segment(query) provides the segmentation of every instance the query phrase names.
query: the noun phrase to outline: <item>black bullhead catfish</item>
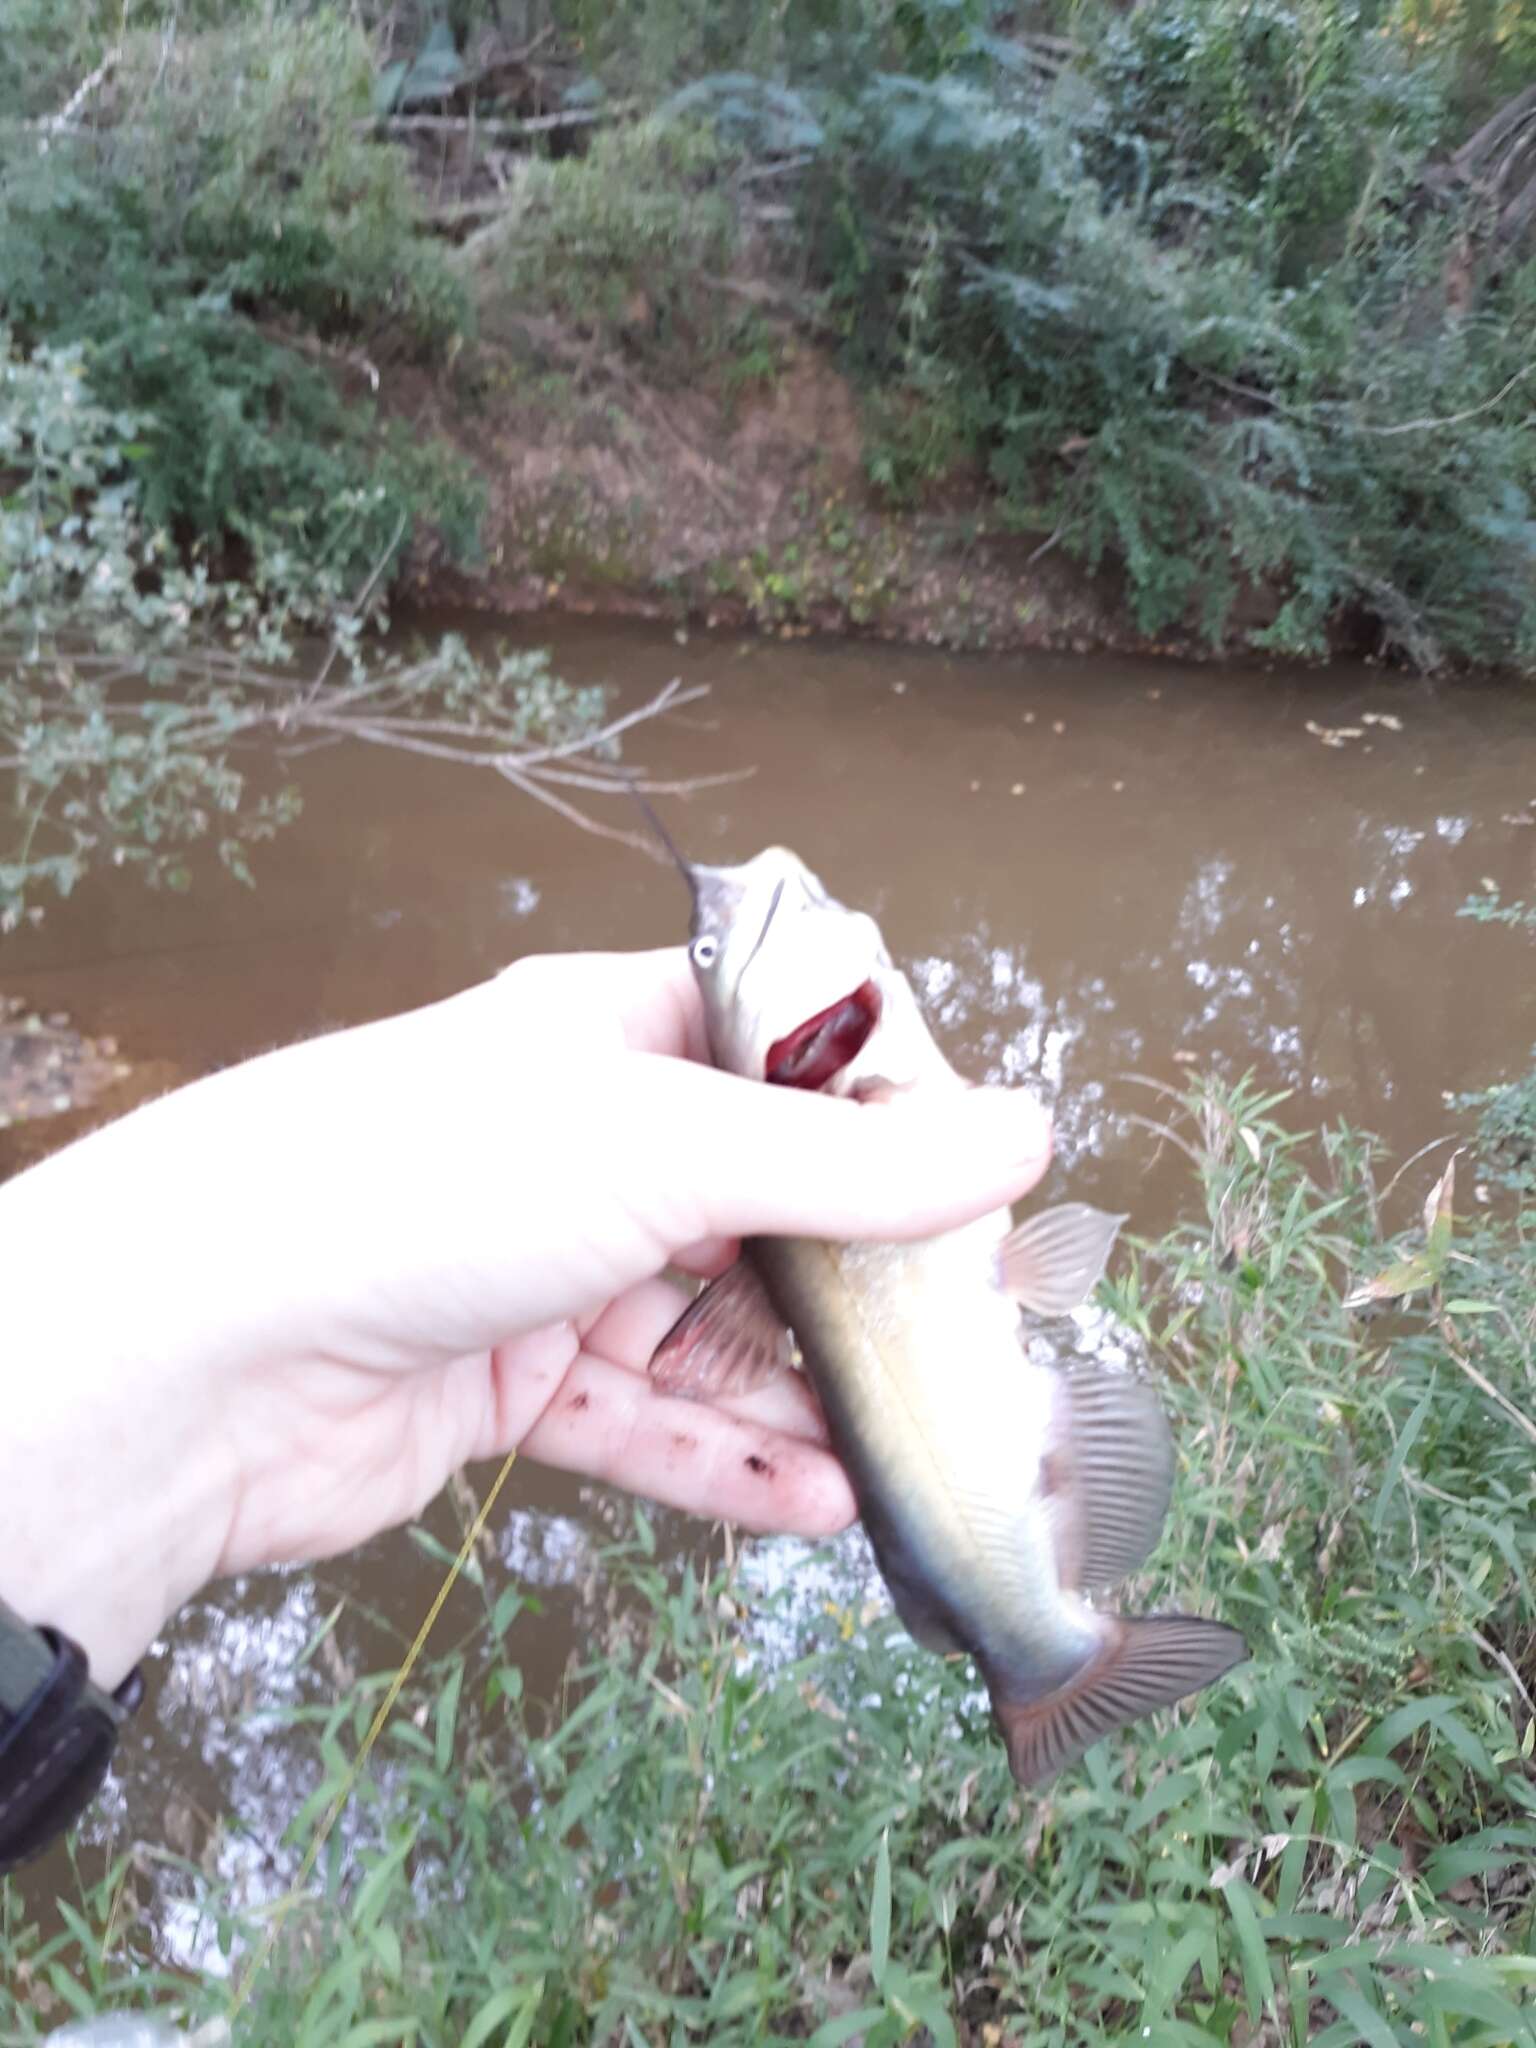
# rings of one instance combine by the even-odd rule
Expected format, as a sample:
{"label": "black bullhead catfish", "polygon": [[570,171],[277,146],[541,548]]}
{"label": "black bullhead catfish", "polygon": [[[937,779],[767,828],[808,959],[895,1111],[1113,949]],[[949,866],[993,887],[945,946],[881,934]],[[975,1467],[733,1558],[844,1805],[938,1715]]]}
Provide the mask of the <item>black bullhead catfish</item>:
{"label": "black bullhead catfish", "polygon": [[[1038,1213],[1016,1230],[1006,1209],[919,1243],[835,1243],[767,1237],[746,1242],[740,1263],[701,1292],[659,1347],[650,1370],[667,1390],[698,1395],[745,1390],[801,1363],[824,1412],[832,1445],[850,1475],[866,1531],[902,1622],[920,1643],[942,1653],[969,1652],[984,1675],[1015,1779],[1026,1785],[1049,1779],[1107,1733],[1210,1683],[1245,1659],[1246,1644],[1232,1627],[1183,1614],[1119,1617],[1089,1603],[1140,1565],[1158,1540],[1170,1499],[1174,1458],[1168,1425],[1153,1387],[1129,1373],[1089,1363],[1064,1371],[1029,1361],[1019,1307],[1057,1316],[1082,1303],[1100,1278],[1121,1219],[1074,1203]],[[962,1089],[871,918],[837,903],[793,852],[773,847],[738,868],[682,864],[694,896],[691,954],[715,1064],[743,1077],[876,1103],[900,1091]]]}

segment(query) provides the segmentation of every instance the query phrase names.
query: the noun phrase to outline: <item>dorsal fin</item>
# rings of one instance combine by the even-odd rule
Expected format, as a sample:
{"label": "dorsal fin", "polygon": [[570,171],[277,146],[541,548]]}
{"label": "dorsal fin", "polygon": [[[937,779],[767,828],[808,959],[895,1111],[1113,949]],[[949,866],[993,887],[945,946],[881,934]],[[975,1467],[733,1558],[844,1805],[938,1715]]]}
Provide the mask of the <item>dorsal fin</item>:
{"label": "dorsal fin", "polygon": [[1174,1450],[1168,1423],[1155,1387],[1133,1374],[1088,1361],[1060,1373],[1049,1452],[1042,1469],[1049,1491],[1061,1583],[1077,1591],[1097,1591],[1113,1586],[1141,1565],[1159,1540],[1173,1490]]}

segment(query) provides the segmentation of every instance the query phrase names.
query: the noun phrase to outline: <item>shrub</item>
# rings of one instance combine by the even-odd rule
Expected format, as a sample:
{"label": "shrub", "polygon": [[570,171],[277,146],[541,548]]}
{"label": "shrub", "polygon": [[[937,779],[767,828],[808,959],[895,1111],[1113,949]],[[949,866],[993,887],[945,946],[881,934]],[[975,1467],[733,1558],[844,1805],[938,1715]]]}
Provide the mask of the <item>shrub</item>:
{"label": "shrub", "polygon": [[[1148,632],[1186,622],[1219,639],[1245,584],[1268,588],[1275,615],[1259,644],[1314,655],[1349,616],[1374,621],[1381,646],[1414,661],[1536,659],[1536,455],[1525,427],[1526,319],[1536,288],[1536,262],[1513,266],[1471,314],[1449,310],[1441,280],[1454,229],[1402,234],[1396,209],[1433,120],[1434,95],[1344,61],[1334,25],[1313,144],[1311,85],[1282,68],[1291,98],[1272,105],[1249,77],[1223,0],[1148,0],[1104,57],[1098,85],[1070,77],[1051,92],[1005,65],[931,80],[882,73],[848,94],[807,87],[801,98],[817,129],[800,190],[800,227],[848,359],[897,431],[871,449],[875,476],[909,486],[953,452],[988,462],[1009,521],[1090,562],[1123,561],[1133,609]],[[1138,67],[1163,36],[1182,54],[1161,84]],[[1238,98],[1220,122],[1212,99],[1222,78]],[[1241,15],[1255,35],[1279,7]],[[1265,29],[1277,61],[1295,45]]]}
{"label": "shrub", "polygon": [[[183,542],[240,543],[248,560],[274,546],[298,551],[362,580],[405,515],[399,545],[437,498],[455,546],[469,547],[475,522],[474,491],[448,462],[377,435],[365,403],[341,388],[379,375],[366,354],[388,330],[391,348],[439,349],[462,327],[468,308],[443,255],[418,233],[418,204],[401,158],[358,131],[370,104],[371,60],[365,39],[337,13],[285,17],[280,34],[260,19],[176,39],[128,38],[120,65],[89,104],[82,132],[53,137],[45,153],[33,131],[12,131],[0,171],[0,299],[20,340],[87,348],[92,385],[106,406],[138,416],[137,466],[147,515]],[[373,517],[329,526],[331,508],[348,494],[377,508]]]}
{"label": "shrub", "polygon": [[521,165],[506,209],[468,243],[462,257],[487,323],[552,318],[566,331],[620,338],[645,358],[650,373],[663,381],[685,376],[701,354],[709,354],[734,310],[711,282],[730,263],[736,232],[735,210],[723,187],[723,156],[710,135],[682,124],[647,121],[599,135],[588,154],[552,160],[532,158]]}

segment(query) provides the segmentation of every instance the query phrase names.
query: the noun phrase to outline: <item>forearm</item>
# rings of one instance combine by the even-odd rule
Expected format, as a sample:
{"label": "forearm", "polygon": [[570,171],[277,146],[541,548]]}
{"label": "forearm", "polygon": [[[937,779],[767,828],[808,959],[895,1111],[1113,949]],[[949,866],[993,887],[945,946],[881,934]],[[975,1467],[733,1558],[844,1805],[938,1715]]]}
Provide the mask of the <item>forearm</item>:
{"label": "forearm", "polygon": [[139,1143],[116,1131],[100,1134],[0,1189],[0,1595],[27,1619],[57,1627],[83,1645],[97,1681],[111,1688],[127,1672],[171,1611],[200,1583],[227,1509],[231,1477],[204,1426],[207,1402],[191,1380],[187,1307],[174,1285],[178,1219],[159,1213]]}

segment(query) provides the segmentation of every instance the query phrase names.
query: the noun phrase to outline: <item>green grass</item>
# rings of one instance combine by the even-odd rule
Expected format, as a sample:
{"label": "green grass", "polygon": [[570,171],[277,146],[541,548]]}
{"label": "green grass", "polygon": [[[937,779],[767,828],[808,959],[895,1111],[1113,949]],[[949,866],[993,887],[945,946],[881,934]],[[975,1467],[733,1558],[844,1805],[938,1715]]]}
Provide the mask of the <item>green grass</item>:
{"label": "green grass", "polygon": [[[1536,1812],[1529,1691],[1536,1679],[1536,1608],[1528,1568],[1536,1469],[1527,1433],[1472,1377],[1531,1410],[1536,1293],[1530,1212],[1458,1226],[1443,1296],[1362,1318],[1339,1305],[1352,1287],[1422,1241],[1419,1210],[1440,1163],[1424,1159],[1383,1185],[1376,1148],[1357,1132],[1289,1133],[1277,1097],[1197,1087],[1169,1116],[1195,1167],[1190,1221],[1124,1261],[1105,1301],[1164,1386],[1181,1446],[1175,1505],[1164,1541],[1124,1605],[1193,1604],[1245,1628],[1253,1661],[1175,1714],[1105,1743],[1040,1797],[1013,1787],[970,1666],[924,1655],[872,1604],[848,1552],[804,1561],[774,1593],[763,1547],[667,1560],[644,1516],[601,1554],[596,1633],[555,1707],[526,1698],[518,1669],[523,1593],[487,1580],[483,1624],[401,1700],[348,1824],[349,1855],[328,1855],[254,1986],[236,2038],[285,2043],[760,2043],[1282,2042],[1475,2045],[1530,2042]],[[228,1983],[157,1975],[151,1916],[114,1902],[119,1871],[81,1889],[52,1940],[30,1931],[14,1886],[0,1900],[0,2043],[39,2039],[38,1984],[83,2010],[158,1997],[199,2018],[226,2008]],[[317,1759],[290,1841],[303,1844],[347,1767],[386,1680],[382,1675],[300,1721]],[[160,1883],[199,1896],[237,1967],[259,1928],[195,1868],[164,1863]]]}

